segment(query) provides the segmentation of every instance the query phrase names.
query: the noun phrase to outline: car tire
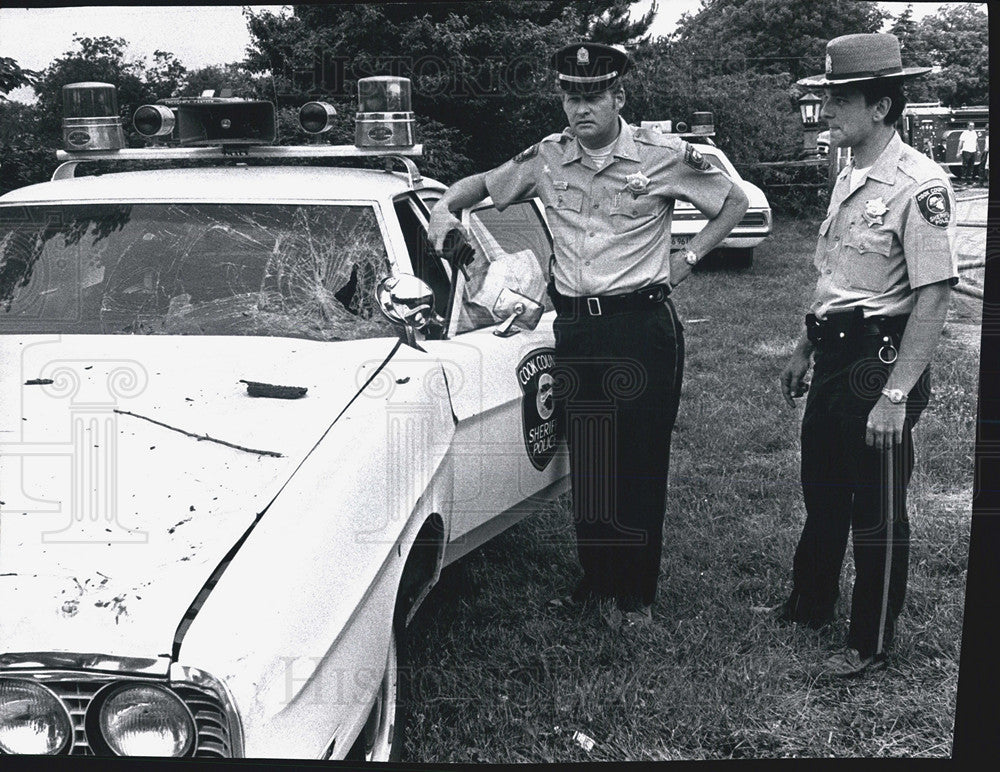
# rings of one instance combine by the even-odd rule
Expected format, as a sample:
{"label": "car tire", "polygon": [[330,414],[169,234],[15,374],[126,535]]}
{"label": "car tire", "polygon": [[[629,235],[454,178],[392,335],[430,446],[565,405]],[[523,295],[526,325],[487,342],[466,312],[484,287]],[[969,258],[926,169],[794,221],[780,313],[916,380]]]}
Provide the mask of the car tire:
{"label": "car tire", "polygon": [[404,649],[402,631],[394,624],[384,670],[375,701],[365,725],[345,759],[360,762],[373,762],[400,761],[404,742],[404,725],[405,713],[402,709],[406,670],[401,665]]}

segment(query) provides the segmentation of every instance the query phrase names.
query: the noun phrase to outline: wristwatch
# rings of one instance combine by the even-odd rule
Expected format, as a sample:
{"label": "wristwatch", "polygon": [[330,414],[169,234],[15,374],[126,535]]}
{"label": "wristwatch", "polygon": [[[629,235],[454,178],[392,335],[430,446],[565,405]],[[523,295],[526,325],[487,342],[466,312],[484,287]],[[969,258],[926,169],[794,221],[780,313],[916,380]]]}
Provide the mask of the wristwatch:
{"label": "wristwatch", "polygon": [[893,404],[898,405],[906,401],[907,397],[906,393],[899,389],[884,389],[880,392]]}
{"label": "wristwatch", "polygon": [[690,249],[684,249],[680,251],[680,252],[685,261],[688,265],[692,266],[696,265],[699,260],[698,256]]}

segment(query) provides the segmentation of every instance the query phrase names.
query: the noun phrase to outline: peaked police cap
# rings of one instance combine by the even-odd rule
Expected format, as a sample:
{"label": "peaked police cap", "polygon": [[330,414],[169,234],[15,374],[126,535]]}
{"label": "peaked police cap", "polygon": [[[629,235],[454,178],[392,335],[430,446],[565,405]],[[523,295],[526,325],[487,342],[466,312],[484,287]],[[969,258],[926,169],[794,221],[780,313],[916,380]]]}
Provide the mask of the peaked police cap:
{"label": "peaked police cap", "polygon": [[631,61],[626,53],[614,47],[596,43],[580,42],[562,47],[552,56],[551,63],[556,72],[559,86],[568,93],[585,94],[599,93],[614,86],[630,67]]}

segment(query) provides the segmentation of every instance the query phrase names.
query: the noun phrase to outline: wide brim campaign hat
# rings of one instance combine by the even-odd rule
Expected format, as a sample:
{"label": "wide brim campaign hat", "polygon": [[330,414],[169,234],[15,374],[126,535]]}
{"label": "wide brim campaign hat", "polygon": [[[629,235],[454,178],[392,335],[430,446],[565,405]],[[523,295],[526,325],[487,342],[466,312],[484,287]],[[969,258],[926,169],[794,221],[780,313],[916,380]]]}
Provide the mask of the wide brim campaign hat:
{"label": "wide brim campaign hat", "polygon": [[551,58],[551,64],[557,74],[557,82],[560,88],[567,93],[586,94],[599,93],[614,86],[630,68],[631,60],[625,52],[609,45],[585,42],[581,42],[565,46],[557,51]]}
{"label": "wide brim campaign hat", "polygon": [[840,36],[831,40],[827,43],[825,73],[804,78],[797,81],[798,86],[822,87],[889,78],[907,78],[925,74],[930,71],[931,67],[902,67],[899,39],[891,33],[869,33]]}

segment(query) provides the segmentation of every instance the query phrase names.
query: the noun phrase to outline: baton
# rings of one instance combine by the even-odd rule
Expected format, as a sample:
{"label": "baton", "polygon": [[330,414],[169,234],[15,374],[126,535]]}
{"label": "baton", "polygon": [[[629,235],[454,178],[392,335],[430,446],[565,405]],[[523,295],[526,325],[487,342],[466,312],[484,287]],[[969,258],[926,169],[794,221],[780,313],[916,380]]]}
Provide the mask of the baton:
{"label": "baton", "polygon": [[882,476],[884,487],[884,492],[882,497],[883,511],[887,525],[883,588],[877,644],[875,655],[878,656],[882,654],[888,602],[893,545],[893,531],[894,517],[893,508],[894,486],[894,463],[896,446],[894,442],[882,451]]}

